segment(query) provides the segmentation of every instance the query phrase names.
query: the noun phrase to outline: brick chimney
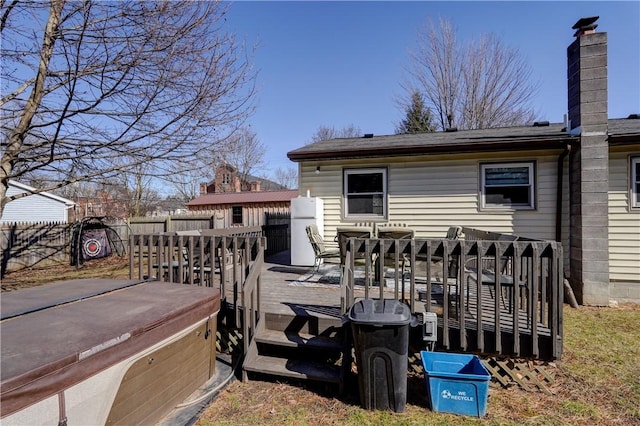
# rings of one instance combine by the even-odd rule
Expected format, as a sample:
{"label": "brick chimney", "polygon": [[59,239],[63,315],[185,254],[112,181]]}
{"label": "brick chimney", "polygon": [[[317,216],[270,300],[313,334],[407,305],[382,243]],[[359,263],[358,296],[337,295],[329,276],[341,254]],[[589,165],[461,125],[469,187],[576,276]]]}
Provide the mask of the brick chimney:
{"label": "brick chimney", "polygon": [[570,160],[570,280],[575,293],[581,303],[589,305],[609,305],[608,210],[608,141],[607,137],[608,123],[607,96],[607,33],[595,33],[597,17],[581,18],[573,27],[575,39],[567,49],[568,67],[568,132],[580,136],[580,144],[572,150]]}
{"label": "brick chimney", "polygon": [[253,181],[250,183],[251,187],[251,191],[253,192],[257,192],[261,191],[261,186],[259,181]]}
{"label": "brick chimney", "polygon": [[200,186],[200,195],[204,195],[207,194],[207,183],[200,183],[199,188]]}

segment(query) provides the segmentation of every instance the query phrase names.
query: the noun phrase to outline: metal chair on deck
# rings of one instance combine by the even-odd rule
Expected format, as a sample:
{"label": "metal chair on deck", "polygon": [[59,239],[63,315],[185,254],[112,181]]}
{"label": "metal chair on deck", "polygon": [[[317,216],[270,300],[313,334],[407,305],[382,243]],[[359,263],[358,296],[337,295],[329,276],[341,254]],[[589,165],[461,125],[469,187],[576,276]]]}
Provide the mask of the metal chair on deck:
{"label": "metal chair on deck", "polygon": [[334,249],[327,249],[324,244],[324,241],[318,230],[317,225],[311,224],[306,227],[306,231],[311,245],[314,251],[315,256],[314,267],[314,271],[319,271],[320,263],[325,259],[340,258],[340,250]]}
{"label": "metal chair on deck", "polygon": [[[446,270],[443,274],[443,276],[438,275],[439,269],[435,267],[436,277],[426,277],[432,287],[434,285],[442,286],[443,290],[448,292],[450,287],[454,287],[456,296],[458,295],[459,273],[459,255],[449,255]],[[462,226],[450,226],[448,229],[444,239],[447,240],[458,240],[462,235]],[[443,256],[435,255],[429,257],[432,265],[442,264]],[[424,300],[427,290],[418,290],[418,296],[419,300]]]}
{"label": "metal chair on deck", "polygon": [[[514,280],[513,276],[509,272],[511,267],[512,257],[508,256],[500,256],[500,258],[488,257],[483,258],[480,265],[475,265],[475,259],[469,260],[474,264],[470,266],[465,265],[465,270],[467,274],[467,295],[469,292],[470,280],[476,282],[480,279],[481,285],[489,288],[491,298],[494,298],[494,287],[495,289],[495,297],[498,297],[498,291],[503,305],[511,313],[511,303],[507,304],[505,299],[503,290],[507,290],[509,299],[511,299],[510,292],[515,290],[516,284],[519,290],[527,289],[527,282],[519,279]],[[499,241],[515,241],[519,238],[514,235],[501,234],[498,238]],[[499,275],[499,287],[498,284],[498,279],[497,275]]]}
{"label": "metal chair on deck", "polygon": [[[379,227],[377,237],[382,240],[386,239],[397,240],[413,239],[415,235],[415,231],[412,229],[405,226],[386,226],[384,227]],[[406,267],[410,265],[409,258],[403,253],[399,254],[398,258],[400,265],[396,265],[396,258],[395,254],[386,253],[383,258],[384,264],[386,266],[390,266],[397,268],[400,266],[402,286],[402,299],[404,300],[405,289],[404,278]],[[379,272],[379,267],[376,267],[376,279]],[[398,251],[398,247],[396,247],[394,251]]]}
{"label": "metal chair on deck", "polygon": [[338,241],[340,260],[341,270],[343,269],[346,261],[347,246],[347,242],[349,238],[371,238],[372,234],[372,229],[368,227],[360,226],[355,226],[353,227],[343,227],[337,228],[335,241]]}

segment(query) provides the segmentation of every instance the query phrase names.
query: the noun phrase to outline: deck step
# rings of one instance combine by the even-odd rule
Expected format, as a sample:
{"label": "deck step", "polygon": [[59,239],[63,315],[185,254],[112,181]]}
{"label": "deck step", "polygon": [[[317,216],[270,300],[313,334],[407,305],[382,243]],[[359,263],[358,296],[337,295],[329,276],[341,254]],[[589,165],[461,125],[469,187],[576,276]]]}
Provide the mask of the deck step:
{"label": "deck step", "polygon": [[244,362],[244,369],[248,371],[266,374],[288,377],[297,379],[319,381],[340,384],[342,380],[341,366],[332,366],[314,361],[299,359],[289,359],[264,355],[255,355]]}
{"label": "deck step", "polygon": [[331,315],[316,315],[307,313],[303,314],[282,314],[266,313],[264,317],[265,325],[267,329],[286,331],[292,331],[316,335],[322,335],[344,326],[345,320],[343,317]]}
{"label": "deck step", "polygon": [[347,370],[341,364],[351,366],[351,348],[346,342],[343,327],[326,330],[323,335],[309,334],[304,331],[296,330],[283,331],[259,327],[246,355],[243,367],[245,373],[242,378],[247,378],[246,373],[258,373],[266,375],[285,377],[305,381],[315,381],[338,385],[338,390],[341,395],[344,390],[344,383]]}
{"label": "deck step", "polygon": [[284,347],[295,348],[307,348],[319,350],[326,350],[331,351],[335,350],[340,351],[343,349],[343,344],[338,337],[318,336],[299,332],[272,330],[268,329],[259,331],[255,338],[256,342],[266,344]]}

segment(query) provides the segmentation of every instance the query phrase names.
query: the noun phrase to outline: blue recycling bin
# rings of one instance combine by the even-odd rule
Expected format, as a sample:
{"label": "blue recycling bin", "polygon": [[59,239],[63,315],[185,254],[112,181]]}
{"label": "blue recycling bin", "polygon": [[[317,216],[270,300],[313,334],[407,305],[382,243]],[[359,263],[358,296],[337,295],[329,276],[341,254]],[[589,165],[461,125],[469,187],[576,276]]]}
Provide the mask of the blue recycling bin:
{"label": "blue recycling bin", "polygon": [[491,379],[490,374],[476,355],[422,351],[420,353],[425,372],[426,386],[431,409],[434,411],[481,417],[486,414],[489,383]]}

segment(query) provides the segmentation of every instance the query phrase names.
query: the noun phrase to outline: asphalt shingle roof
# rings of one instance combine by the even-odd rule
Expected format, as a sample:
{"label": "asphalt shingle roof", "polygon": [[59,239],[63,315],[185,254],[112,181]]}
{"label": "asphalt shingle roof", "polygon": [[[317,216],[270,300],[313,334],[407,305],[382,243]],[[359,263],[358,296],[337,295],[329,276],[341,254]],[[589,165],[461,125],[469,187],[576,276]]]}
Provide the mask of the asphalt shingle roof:
{"label": "asphalt shingle roof", "polygon": [[272,202],[287,202],[298,196],[298,190],[287,190],[283,191],[251,191],[237,192],[215,193],[202,195],[188,202],[186,206],[216,205],[235,204],[267,203]]}
{"label": "asphalt shingle roof", "polygon": [[[378,156],[396,156],[429,153],[510,151],[528,149],[540,149],[561,148],[565,142],[579,142],[579,137],[570,135],[564,131],[564,126],[561,122],[545,126],[525,126],[462,131],[393,135],[353,138],[341,138],[316,142],[288,152],[289,160],[297,161],[324,159],[360,158]],[[609,121],[609,142],[632,137],[637,141],[640,136],[640,119],[617,119]]]}

